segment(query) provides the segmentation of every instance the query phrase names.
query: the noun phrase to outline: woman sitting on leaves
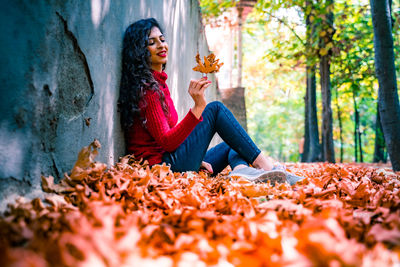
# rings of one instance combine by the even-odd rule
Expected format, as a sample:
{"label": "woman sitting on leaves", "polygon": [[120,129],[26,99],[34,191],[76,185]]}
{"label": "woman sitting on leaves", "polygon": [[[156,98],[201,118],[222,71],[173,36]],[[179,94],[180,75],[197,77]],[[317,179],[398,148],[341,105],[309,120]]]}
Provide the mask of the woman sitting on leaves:
{"label": "woman sitting on leaves", "polygon": [[[190,81],[188,92],[194,101],[194,105],[179,123],[177,113],[166,82],[168,76],[164,71],[168,58],[168,45],[158,22],[152,18],[137,21],[129,26],[124,34],[122,57],[122,72],[119,101],[119,109],[121,113],[121,123],[125,133],[127,152],[138,158],[142,158],[148,161],[150,165],[166,163],[176,172],[197,171],[202,168],[214,174],[218,173],[229,165],[233,169],[229,176],[241,176],[255,182],[263,182],[268,181],[282,183],[288,181],[291,185],[302,178],[286,172],[282,165],[274,166],[270,160],[264,156],[232,114],[222,103],[216,101],[208,104],[205,98],[205,91],[211,82],[205,78]],[[224,141],[207,151],[210,141],[216,132]]]}

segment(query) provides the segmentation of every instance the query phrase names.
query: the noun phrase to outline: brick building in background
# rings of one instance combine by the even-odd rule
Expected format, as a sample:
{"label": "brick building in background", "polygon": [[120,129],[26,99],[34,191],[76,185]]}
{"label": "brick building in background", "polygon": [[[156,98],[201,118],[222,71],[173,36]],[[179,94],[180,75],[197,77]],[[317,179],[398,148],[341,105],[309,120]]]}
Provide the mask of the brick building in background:
{"label": "brick building in background", "polygon": [[229,11],[224,13],[211,23],[206,25],[206,33],[207,39],[210,49],[224,64],[219,73],[216,74],[218,81],[218,88],[222,101],[231,111],[247,132],[247,124],[245,98],[245,89],[242,83],[242,25],[245,21],[247,16],[253,8],[257,0],[241,0],[235,7]]}

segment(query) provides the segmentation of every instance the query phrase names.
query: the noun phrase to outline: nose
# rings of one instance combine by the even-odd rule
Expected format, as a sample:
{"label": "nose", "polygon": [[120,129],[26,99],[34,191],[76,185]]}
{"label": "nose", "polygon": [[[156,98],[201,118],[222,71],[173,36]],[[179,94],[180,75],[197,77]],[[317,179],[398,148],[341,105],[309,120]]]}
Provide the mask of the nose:
{"label": "nose", "polygon": [[164,48],[165,46],[165,42],[161,42],[160,39],[157,43],[157,47],[160,48]]}

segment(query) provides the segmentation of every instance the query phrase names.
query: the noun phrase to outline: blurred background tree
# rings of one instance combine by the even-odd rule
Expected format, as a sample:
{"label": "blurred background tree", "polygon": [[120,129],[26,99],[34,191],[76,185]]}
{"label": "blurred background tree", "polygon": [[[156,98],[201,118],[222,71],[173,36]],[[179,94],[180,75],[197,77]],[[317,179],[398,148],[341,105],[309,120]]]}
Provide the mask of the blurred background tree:
{"label": "blurred background tree", "polygon": [[[370,2],[366,0],[337,1],[296,0],[278,1],[259,0],[243,25],[243,85],[246,89],[247,126],[250,134],[256,142],[267,154],[284,161],[301,161],[299,148],[304,142],[303,161],[318,161],[323,160],[345,162],[360,162],[385,161],[388,157],[377,111],[378,81],[375,74],[373,32]],[[240,1],[222,0],[201,0],[201,5],[206,24],[237,6]],[[400,15],[400,0],[392,0],[392,33],[394,46],[394,55],[398,55],[400,48],[399,31]],[[331,109],[331,130],[329,128],[329,118],[324,131],[323,124],[323,107]],[[394,56],[398,83],[400,61],[400,57]],[[331,132],[333,153],[329,145],[324,144],[324,139],[329,138]],[[330,75],[320,74],[323,68],[328,68]],[[325,87],[325,97],[325,102],[320,89]]]}

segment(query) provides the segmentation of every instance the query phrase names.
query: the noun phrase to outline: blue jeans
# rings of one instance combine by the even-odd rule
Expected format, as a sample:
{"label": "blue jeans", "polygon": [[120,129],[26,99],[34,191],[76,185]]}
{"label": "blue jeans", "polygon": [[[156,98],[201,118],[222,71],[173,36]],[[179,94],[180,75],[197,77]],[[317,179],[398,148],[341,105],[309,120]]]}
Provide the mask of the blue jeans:
{"label": "blue jeans", "polygon": [[[163,154],[163,161],[171,166],[171,169],[176,172],[193,171],[198,171],[203,160],[211,164],[213,168],[214,174],[216,174],[223,170],[226,166],[230,165],[232,169],[240,164],[248,164],[253,163],[256,158],[261,152],[238,122],[230,111],[220,102],[215,101],[208,104],[203,112],[203,121],[198,124],[192,132],[178,148],[173,152],[167,152]],[[207,151],[209,145],[216,132],[224,141]]]}

